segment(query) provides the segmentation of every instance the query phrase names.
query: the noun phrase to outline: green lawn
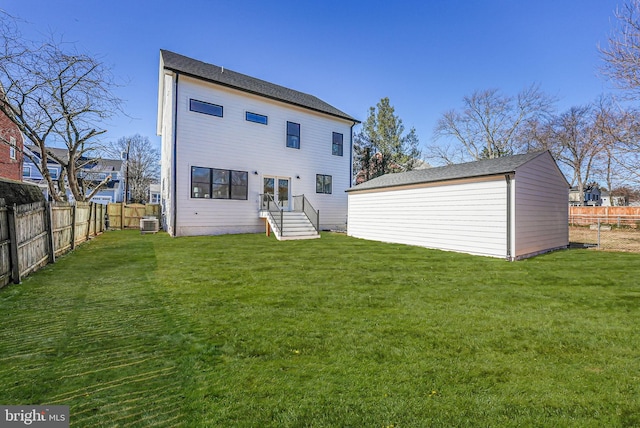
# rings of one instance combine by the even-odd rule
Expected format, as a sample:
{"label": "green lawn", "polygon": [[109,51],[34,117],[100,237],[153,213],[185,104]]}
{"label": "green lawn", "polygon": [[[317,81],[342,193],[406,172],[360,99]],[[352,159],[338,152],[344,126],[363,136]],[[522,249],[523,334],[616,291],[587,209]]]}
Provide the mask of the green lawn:
{"label": "green lawn", "polygon": [[368,427],[517,426],[590,427],[640,426],[640,255],[569,249],[514,263],[495,259],[359,240],[336,234],[324,234],[320,240],[279,242],[261,235],[177,238],[126,231],[108,232],[17,284],[0,289],[0,404],[69,404],[72,426],[251,426]]}

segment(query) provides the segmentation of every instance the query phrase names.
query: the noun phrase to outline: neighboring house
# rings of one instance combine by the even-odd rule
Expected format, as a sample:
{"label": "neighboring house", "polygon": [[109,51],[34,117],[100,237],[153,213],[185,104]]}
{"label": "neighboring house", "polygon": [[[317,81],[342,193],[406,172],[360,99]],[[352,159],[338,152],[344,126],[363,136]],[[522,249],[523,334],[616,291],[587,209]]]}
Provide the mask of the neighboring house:
{"label": "neighboring house", "polygon": [[578,187],[571,187],[569,193],[569,204],[573,206],[599,206],[603,205],[603,201],[601,197],[602,192],[597,184],[590,185],[585,185],[583,192],[583,198],[581,202],[580,196]]}
{"label": "neighboring house", "polygon": [[18,181],[22,179],[23,154],[24,138],[18,127],[4,114],[0,112],[0,177]]}
{"label": "neighboring house", "polygon": [[349,208],[348,235],[360,238],[419,246],[515,260],[568,246],[568,183],[549,152],[546,151],[381,176],[354,187],[348,190]]}
{"label": "neighboring house", "polygon": [[[42,191],[46,199],[50,199],[49,190],[47,183],[39,169],[40,163],[40,151],[36,146],[30,145],[25,145],[24,150],[26,154],[23,165],[22,174],[23,181],[37,185]],[[47,158],[47,168],[51,177],[55,180],[57,180],[61,171],[61,166],[51,158]],[[49,150],[59,156],[64,156],[66,152],[61,149],[56,149],[54,148]],[[37,162],[37,166],[31,159],[30,156],[34,158]]]}
{"label": "neighboring house", "polygon": [[[84,166],[78,173],[78,178],[90,181],[94,183],[99,183],[108,177],[110,178],[105,187],[98,191],[90,201],[105,204],[112,202],[120,202],[123,200],[124,186],[123,162],[121,160],[107,159],[99,159],[91,162],[87,159],[83,159]],[[37,185],[41,188],[46,198],[49,198],[49,189],[45,179],[42,175],[39,168],[40,164],[40,151],[37,146],[27,145],[24,150],[36,159],[37,165],[33,163],[29,157],[25,156],[22,177],[25,182],[29,182]],[[60,164],[48,156],[47,159],[47,168],[53,180],[57,180],[61,173],[62,168]],[[67,157],[66,149],[48,148],[48,151],[63,159]],[[67,197],[70,201],[73,200],[73,196],[67,189]]]}
{"label": "neighboring house", "polygon": [[345,191],[351,185],[351,167],[352,128],[358,121],[345,113],[313,96],[161,49],[160,56],[158,107],[158,133],[162,138],[161,194],[163,210],[163,227],[173,236],[261,232],[265,227],[263,217],[269,218],[264,201],[273,198],[286,211],[300,209],[301,194],[319,213],[320,229],[345,229],[347,214],[347,197]]}
{"label": "neighboring house", "polygon": [[88,163],[82,170],[79,177],[92,182],[94,186],[100,183],[108,177],[110,177],[108,182],[90,199],[93,202],[104,204],[115,202],[122,202],[124,198],[125,186],[125,175],[123,171],[124,161],[117,159],[100,159],[93,162]]}
{"label": "neighboring house", "polygon": [[150,184],[149,189],[148,202],[151,204],[160,204],[161,198],[161,191],[160,184]]}
{"label": "neighboring house", "polygon": [[600,197],[601,195],[601,202],[602,200],[601,206],[613,206],[612,199],[609,191],[602,191]]}
{"label": "neighboring house", "polygon": [[610,198],[611,202],[611,206],[626,206],[630,205],[628,202],[628,198],[624,196],[618,195],[616,196],[611,196]]}

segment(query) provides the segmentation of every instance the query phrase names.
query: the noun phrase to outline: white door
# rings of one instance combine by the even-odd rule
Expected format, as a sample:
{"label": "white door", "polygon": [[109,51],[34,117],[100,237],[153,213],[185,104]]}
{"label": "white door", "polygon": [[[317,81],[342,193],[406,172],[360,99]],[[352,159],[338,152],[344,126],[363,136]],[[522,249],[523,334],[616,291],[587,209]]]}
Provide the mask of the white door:
{"label": "white door", "polygon": [[285,177],[265,176],[263,179],[263,193],[272,195],[275,201],[285,210],[289,210],[290,204],[290,179]]}

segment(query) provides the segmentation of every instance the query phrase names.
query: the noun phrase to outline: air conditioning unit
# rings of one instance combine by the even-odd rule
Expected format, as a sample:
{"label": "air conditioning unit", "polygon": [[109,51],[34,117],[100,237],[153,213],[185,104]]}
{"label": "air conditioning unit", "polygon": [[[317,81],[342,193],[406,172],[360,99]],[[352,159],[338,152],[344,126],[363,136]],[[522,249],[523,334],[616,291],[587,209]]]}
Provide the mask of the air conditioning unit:
{"label": "air conditioning unit", "polygon": [[158,232],[159,228],[159,222],[157,218],[153,217],[144,217],[140,219],[140,228],[141,234],[148,233],[154,233]]}

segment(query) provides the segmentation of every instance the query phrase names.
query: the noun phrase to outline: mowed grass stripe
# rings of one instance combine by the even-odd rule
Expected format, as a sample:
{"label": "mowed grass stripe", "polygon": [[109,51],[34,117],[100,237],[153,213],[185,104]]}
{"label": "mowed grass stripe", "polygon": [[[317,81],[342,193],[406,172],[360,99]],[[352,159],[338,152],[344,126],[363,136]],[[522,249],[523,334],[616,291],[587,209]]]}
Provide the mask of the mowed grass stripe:
{"label": "mowed grass stripe", "polygon": [[[165,331],[171,327],[172,320],[164,308],[164,297],[156,295],[153,279],[155,261],[153,251],[145,253],[138,268],[128,269],[121,265],[112,281],[106,277],[96,278],[96,267],[87,267],[87,260],[94,259],[95,242],[91,242],[88,254],[79,250],[41,271],[42,281],[34,281],[37,274],[12,290],[6,302],[14,306],[16,319],[0,330],[5,335],[8,331],[15,339],[26,333],[29,340],[23,340],[18,347],[3,347],[0,351],[0,358],[10,358],[15,376],[0,368],[0,379],[12,376],[17,384],[3,391],[4,397],[23,397],[14,403],[70,404],[72,410],[90,419],[85,424],[81,418],[79,426],[112,426],[114,416],[122,417],[124,422],[139,420],[143,406],[135,408],[110,401],[112,396],[131,396],[138,393],[139,400],[148,402],[154,394],[160,398],[155,402],[171,404],[169,414],[154,408],[143,412],[150,422],[161,424],[164,419],[173,419],[182,412],[179,401],[173,397],[179,389],[174,387],[168,389],[166,385],[180,385],[184,383],[173,360],[174,350],[162,340]],[[19,349],[37,349],[45,341],[50,347],[40,349],[38,367],[28,367],[24,364],[15,365]],[[66,302],[59,305],[64,309],[57,312],[55,307],[42,304],[42,300],[52,300],[41,295],[55,289],[54,300],[61,301],[66,295]],[[56,277],[54,269],[70,269],[72,280]],[[128,252],[127,247],[110,245],[110,255]],[[12,327],[21,324],[29,325],[28,329],[19,330]],[[28,303],[17,304],[22,298]],[[26,387],[35,383],[37,388]],[[111,274],[115,273],[112,268],[107,270]]]}
{"label": "mowed grass stripe", "polygon": [[76,377],[81,376],[86,376],[91,374],[95,374],[103,371],[112,370],[116,370],[125,367],[129,367],[147,362],[158,358],[145,358],[143,359],[133,361],[129,360],[122,360],[127,362],[120,363],[119,361],[110,361],[106,367],[101,368],[80,373],[76,372],[72,374],[68,375],[63,375],[59,377],[60,379]]}
{"label": "mowed grass stripe", "polygon": [[[362,241],[335,234],[324,234],[320,240],[279,242],[260,235],[170,238],[166,234],[146,235],[127,231],[106,233],[18,285],[0,291],[0,311],[7,322],[0,319],[0,336],[26,322],[38,341],[26,338],[36,361],[16,358],[0,343],[0,358],[8,358],[10,369],[0,364],[0,382],[12,389],[0,391],[0,403],[55,403],[71,405],[72,426],[315,426],[640,426],[640,370],[636,360],[640,342],[640,256],[567,250],[516,263],[391,244]],[[47,302],[53,301],[66,309],[59,315]]]}
{"label": "mowed grass stripe", "polygon": [[120,425],[121,422],[123,426],[135,426],[146,425],[150,420],[164,421],[172,419],[176,416],[176,410],[172,405],[171,400],[167,399],[159,402],[154,402],[155,406],[135,406],[124,408],[125,412],[124,416],[113,418],[113,425]]}
{"label": "mowed grass stripe", "polygon": [[[181,411],[172,404],[172,399],[165,394],[172,391],[165,391],[164,398],[151,400],[147,396],[129,400],[119,401],[117,406],[112,407],[110,411],[108,405],[101,407],[101,413],[84,416],[87,412],[93,411],[95,409],[90,409],[82,411],[77,408],[72,409],[76,418],[82,417],[82,423],[86,425],[90,425],[100,421],[109,420],[112,425],[116,425],[115,421],[129,421],[134,424],[140,421],[140,415],[147,414],[149,419],[155,419],[162,420],[172,418]],[[149,405],[153,403],[153,408]]]}
{"label": "mowed grass stripe", "polygon": [[83,388],[67,392],[63,394],[51,396],[51,398],[56,402],[89,393],[93,393],[116,386],[127,383],[134,383],[166,376],[175,372],[175,367],[166,367],[157,370],[143,371],[131,376],[122,376],[110,381],[89,385]]}
{"label": "mowed grass stripe", "polygon": [[[115,394],[109,396],[110,401],[102,405],[101,409],[103,415],[107,415],[111,411],[108,409],[113,409],[113,412],[121,410],[118,408],[134,403],[146,403],[150,396],[161,396],[160,392],[173,391],[178,392],[182,385],[178,382],[171,382],[155,388],[150,388],[140,391]],[[77,417],[93,411],[94,409],[88,406],[83,410],[79,410],[83,406],[79,406],[73,413]],[[103,417],[100,414],[93,414],[89,418]]]}

